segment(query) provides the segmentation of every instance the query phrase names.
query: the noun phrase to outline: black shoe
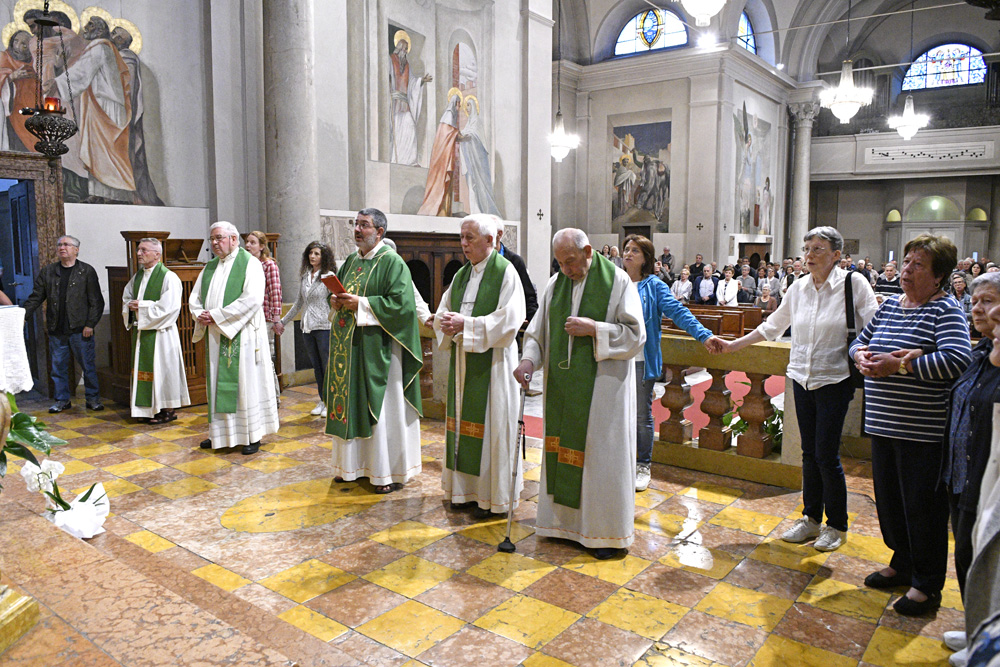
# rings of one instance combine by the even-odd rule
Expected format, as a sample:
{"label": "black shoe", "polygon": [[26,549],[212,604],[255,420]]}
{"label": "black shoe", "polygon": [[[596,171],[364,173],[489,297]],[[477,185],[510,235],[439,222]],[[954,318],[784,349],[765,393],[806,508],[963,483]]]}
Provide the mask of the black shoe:
{"label": "black shoe", "polygon": [[259,451],[260,441],[243,446],[241,450],[241,454],[246,455],[251,455],[256,453]]}
{"label": "black shoe", "polygon": [[475,501],[468,502],[460,503],[450,502],[450,509],[457,511],[467,509],[476,505]]}
{"label": "black shoe", "polygon": [[599,560],[607,560],[617,557],[622,550],[614,548],[596,548],[594,551],[594,557]]}
{"label": "black shoe", "polygon": [[904,596],[898,599],[893,605],[893,607],[897,613],[907,616],[922,616],[938,609],[941,604],[942,597],[940,592],[929,594],[927,599],[921,602],[916,601]]}
{"label": "black shoe", "polygon": [[71,402],[67,400],[68,401],[60,401],[56,403],[49,408],[48,412],[53,414],[61,412],[72,407]]}
{"label": "black shoe", "polygon": [[105,409],[103,404],[98,400],[93,402],[89,401],[86,402],[86,409],[94,411],[102,411]]}
{"label": "black shoe", "polygon": [[480,520],[486,519],[492,517],[492,513],[489,509],[485,509],[477,506],[472,509],[472,514],[475,519]]}
{"label": "black shoe", "polygon": [[201,440],[200,447],[202,449],[211,449],[212,447],[212,443],[210,439],[206,439],[202,441]]}
{"label": "black shoe", "polygon": [[888,577],[877,571],[870,574],[865,578],[864,583],[866,587],[877,589],[887,589],[910,585],[911,579],[910,575],[897,572],[894,576]]}

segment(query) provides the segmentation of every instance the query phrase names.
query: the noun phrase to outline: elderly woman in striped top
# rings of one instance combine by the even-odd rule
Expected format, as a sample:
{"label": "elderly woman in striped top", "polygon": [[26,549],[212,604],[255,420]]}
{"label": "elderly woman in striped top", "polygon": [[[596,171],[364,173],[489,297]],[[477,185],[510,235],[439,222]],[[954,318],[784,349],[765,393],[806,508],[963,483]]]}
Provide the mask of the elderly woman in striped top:
{"label": "elderly woman in striped top", "polygon": [[889,566],[866,577],[864,585],[874,588],[910,587],[893,605],[898,613],[917,617],[940,607],[948,557],[947,529],[949,513],[947,490],[937,481],[943,452],[949,388],[971,362],[971,346],[968,326],[961,305],[943,290],[957,262],[957,247],[947,238],[921,234],[905,245],[901,277],[902,295],[890,295],[851,346],[851,354],[865,377],[865,428],[872,438],[872,461],[876,507],[884,542],[893,552]]}

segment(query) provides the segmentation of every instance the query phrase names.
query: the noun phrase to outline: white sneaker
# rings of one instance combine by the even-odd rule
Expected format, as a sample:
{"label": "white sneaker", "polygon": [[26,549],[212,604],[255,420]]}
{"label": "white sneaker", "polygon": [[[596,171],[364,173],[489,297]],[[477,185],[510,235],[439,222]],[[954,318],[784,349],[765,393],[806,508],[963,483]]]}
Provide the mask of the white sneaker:
{"label": "white sneaker", "polygon": [[946,631],[943,635],[943,641],[948,648],[953,651],[959,651],[967,647],[967,635],[965,631]]}
{"label": "white sneaker", "polygon": [[963,648],[949,657],[949,664],[953,667],[965,667],[968,661],[968,648]]}
{"label": "white sneaker", "polygon": [[316,416],[323,415],[326,411],[326,407],[323,401],[319,401],[316,405],[311,411],[310,415]]}
{"label": "white sneaker", "polygon": [[846,536],[846,531],[841,531],[828,525],[823,525],[820,529],[820,533],[818,538],[814,544],[814,548],[823,552],[836,550],[842,545]]}
{"label": "white sneaker", "polygon": [[637,464],[636,469],[636,475],[635,490],[640,492],[646,490],[649,486],[651,475],[650,468],[650,464]]}
{"label": "white sneaker", "polygon": [[801,543],[816,537],[820,534],[820,524],[809,517],[803,516],[797,520],[789,530],[782,534],[781,540],[792,543]]}

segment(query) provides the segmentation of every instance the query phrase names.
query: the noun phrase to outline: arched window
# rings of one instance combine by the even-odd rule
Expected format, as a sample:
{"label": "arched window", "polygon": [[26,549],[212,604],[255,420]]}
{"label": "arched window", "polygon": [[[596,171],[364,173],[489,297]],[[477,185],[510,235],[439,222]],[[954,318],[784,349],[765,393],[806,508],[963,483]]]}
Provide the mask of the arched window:
{"label": "arched window", "polygon": [[752,24],[746,12],[743,12],[740,17],[737,36],[737,43],[751,53],[757,54],[757,47]]}
{"label": "arched window", "polygon": [[688,43],[687,29],[678,17],[670,11],[658,9],[648,9],[634,16],[625,24],[618,37],[614,52],[616,56],[637,54],[653,50],[682,46]]}
{"label": "arched window", "polygon": [[965,44],[949,43],[932,48],[915,60],[909,68],[901,86],[904,91],[984,83],[987,69],[980,50]]}

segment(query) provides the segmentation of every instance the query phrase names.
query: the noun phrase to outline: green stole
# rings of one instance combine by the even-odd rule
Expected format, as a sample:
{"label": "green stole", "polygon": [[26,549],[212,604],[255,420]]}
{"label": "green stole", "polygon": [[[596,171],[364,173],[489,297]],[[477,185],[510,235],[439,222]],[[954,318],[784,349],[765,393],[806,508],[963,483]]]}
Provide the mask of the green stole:
{"label": "green stole", "polygon": [[[129,321],[132,326],[132,352],[134,360],[136,345],[139,349],[138,362],[135,370],[136,374],[136,387],[134,397],[136,407],[152,407],[153,382],[154,378],[154,354],[157,330],[147,330],[139,331],[137,327],[137,314],[133,311],[129,311]],[[157,263],[151,271],[144,295],[144,300],[158,301],[161,296],[163,282],[168,270],[163,263]],[[144,270],[140,269],[136,274],[133,281],[132,289],[133,299],[138,300]]]}
{"label": "green stole", "polygon": [[[463,392],[461,421],[458,428],[458,450],[456,450],[456,400],[455,396],[456,378],[457,346],[452,344],[448,383],[446,431],[446,468],[479,477],[482,452],[487,401],[489,395],[493,350],[465,354],[465,377]],[[511,263],[494,251],[485,266],[471,317],[481,317],[496,311],[506,267]],[[456,274],[452,282],[450,309],[459,313],[467,286],[475,268],[468,261]],[[457,457],[457,451],[461,451],[461,456]]]}
{"label": "green stole", "polygon": [[[560,272],[555,283],[549,307],[549,363],[547,368],[545,408],[545,441],[546,489],[555,503],[579,509],[588,424],[598,365],[594,358],[595,337],[575,336],[570,359],[565,358],[569,347],[569,336],[565,330],[566,319],[571,316],[573,281]],[[597,322],[606,322],[615,272],[615,264],[598,253],[594,253],[577,316],[589,318]]]}
{"label": "green stole", "polygon": [[402,377],[405,400],[419,413],[423,413],[418,376],[423,363],[411,278],[408,267],[398,254],[383,246],[372,259],[362,259],[356,251],[346,259],[338,274],[347,292],[367,298],[369,306],[379,325],[357,327],[357,313],[343,308],[336,312],[331,328],[326,387],[323,398],[327,407],[326,433],[344,440],[370,437],[380,415],[387,385],[393,342],[399,343],[402,351]]}
{"label": "green stole", "polygon": [[[218,368],[216,376],[214,400],[212,392],[208,390],[208,420],[212,421],[214,412],[229,414],[236,413],[239,393],[239,364],[242,330],[232,340],[220,333]],[[240,297],[243,291],[248,263],[251,256],[249,252],[239,247],[225,287],[222,307],[227,306]],[[207,263],[202,275],[201,292],[202,305],[205,305],[210,285],[220,261],[216,256]],[[211,355],[206,353],[207,377],[211,380]]]}

